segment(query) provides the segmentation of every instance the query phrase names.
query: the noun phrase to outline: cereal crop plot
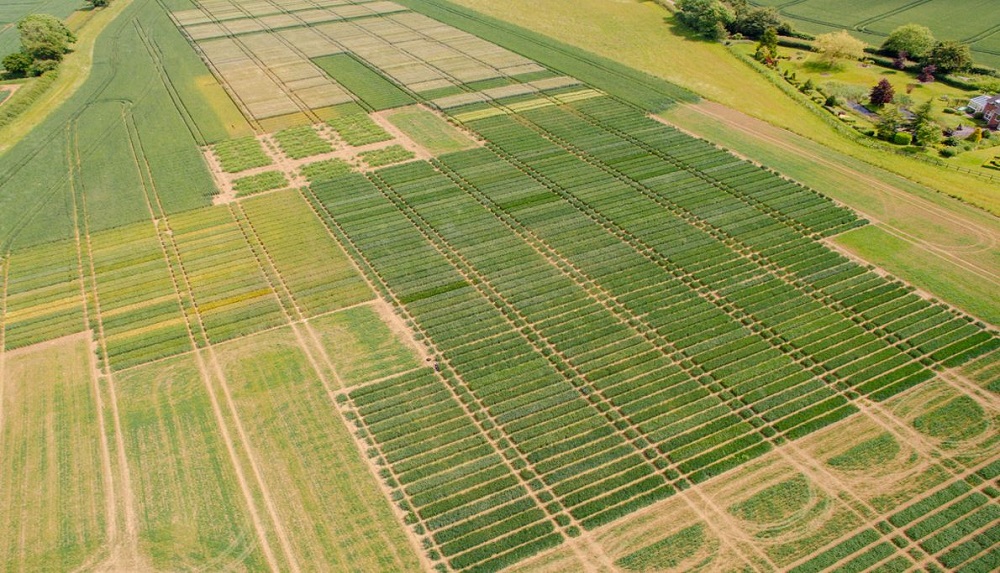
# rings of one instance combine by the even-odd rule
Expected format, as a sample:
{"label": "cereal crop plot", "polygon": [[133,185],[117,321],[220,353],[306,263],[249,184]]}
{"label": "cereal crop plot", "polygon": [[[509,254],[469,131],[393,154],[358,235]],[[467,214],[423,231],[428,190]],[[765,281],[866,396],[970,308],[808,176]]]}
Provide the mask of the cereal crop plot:
{"label": "cereal crop plot", "polygon": [[470,149],[478,145],[473,139],[431,111],[422,107],[416,106],[396,110],[386,115],[386,119],[416,143],[433,155],[437,156],[442,154]]}
{"label": "cereal crop plot", "polygon": [[883,433],[878,436],[862,442],[854,446],[845,452],[831,458],[826,462],[833,467],[845,471],[860,471],[876,469],[894,460],[898,455],[901,449],[897,440],[890,433]]}
{"label": "cereal crop plot", "polygon": [[379,463],[391,462],[391,470],[384,473],[410,523],[419,523],[429,537],[428,542],[438,557],[442,557],[455,569],[475,568],[484,571],[492,571],[561,542],[562,538],[551,520],[494,446],[490,443],[429,368],[419,372],[363,387],[352,392],[350,398],[362,420],[357,423],[378,447]]}
{"label": "cereal crop plot", "polygon": [[366,305],[348,309],[311,320],[310,322],[320,336],[337,373],[347,387],[354,386],[375,379],[398,374],[418,367],[420,363],[413,348],[400,341],[397,335],[382,319],[373,306]]}
{"label": "cereal crop plot", "polygon": [[[488,142],[486,148],[447,154],[432,163],[414,162],[314,185],[312,191],[360,261],[406,311],[453,372],[460,392],[468,391],[496,420],[497,427],[570,515],[586,528],[597,528],[671,494],[676,486],[704,482],[763,455],[783,440],[799,439],[858,413],[858,399],[887,400],[935,377],[931,365],[957,365],[991,350],[996,334],[943,306],[921,299],[900,283],[878,275],[827,249],[817,240],[864,223],[824,197],[649,119],[642,111],[598,94],[564,103],[542,93],[547,105],[531,105],[464,124]],[[809,489],[810,502],[792,509],[797,522],[769,542],[765,552],[779,567],[792,566],[865,521],[848,504]],[[784,510],[776,506],[761,511],[777,515]]]}
{"label": "cereal crop plot", "polygon": [[349,54],[343,53],[313,59],[314,63],[347,89],[370,109],[378,111],[409,105],[415,102],[414,98],[376,71],[358,60]]}
{"label": "cereal crop plot", "polygon": [[0,477],[0,568],[6,570],[74,570],[96,554],[106,542],[105,483],[102,478],[100,435],[91,383],[91,339],[87,336],[74,336],[49,345],[7,353],[0,390]]}
{"label": "cereal crop plot", "polygon": [[180,254],[180,269],[174,262],[175,274],[191,288],[194,304],[211,342],[227,340],[280,324],[283,320],[278,300],[266,280],[239,226],[229,211],[223,208],[208,208],[175,215],[170,218],[170,227]]}
{"label": "cereal crop plot", "polygon": [[272,163],[271,158],[266,154],[260,141],[254,137],[249,136],[240,138],[228,140],[215,144],[212,148],[223,170],[228,173],[236,173],[253,168],[266,166]]}
{"label": "cereal crop plot", "polygon": [[191,350],[191,346],[183,314],[190,310],[190,304],[182,308],[182,298],[177,294],[168,265],[154,227],[149,222],[96,233],[91,237],[92,255],[100,314],[109,360],[112,368],[119,369]]}
{"label": "cereal crop plot", "polygon": [[367,115],[362,113],[347,114],[329,119],[327,123],[348,145],[357,147],[390,140],[394,138],[386,132]]}
{"label": "cereal crop plot", "polygon": [[915,428],[931,437],[949,441],[961,441],[971,439],[985,432],[989,426],[983,408],[971,398],[963,395],[955,398],[914,419],[913,424]]}
{"label": "cereal crop plot", "polygon": [[408,161],[414,158],[415,154],[411,151],[399,145],[393,145],[385,148],[363,152],[359,155],[369,167],[376,168],[397,163]]}
{"label": "cereal crop plot", "polygon": [[146,556],[157,569],[212,563],[214,567],[256,571],[268,570],[243,497],[203,382],[192,358],[187,356],[133,369],[118,376],[116,383],[127,457],[133,476],[142,476],[134,482],[137,512],[141,516],[139,536]]}
{"label": "cereal crop plot", "polygon": [[293,159],[301,159],[330,152],[333,148],[328,141],[320,137],[311,126],[301,126],[286,129],[276,133],[272,136],[285,154]]}
{"label": "cereal crop plot", "polygon": [[676,568],[683,565],[687,570],[692,570],[704,565],[707,560],[700,562],[696,559],[710,541],[707,535],[705,526],[699,523],[685,528],[664,538],[657,542],[627,555],[617,560],[616,565],[627,571],[636,571],[640,572]]}
{"label": "cereal crop plot", "polygon": [[292,190],[245,201],[241,203],[252,228],[304,316],[309,317],[372,300],[374,294],[357,272],[346,255],[330,236],[298,193]]}
{"label": "cereal crop plot", "polygon": [[350,164],[340,159],[329,159],[303,165],[300,169],[301,175],[306,178],[310,184],[333,180],[345,174],[349,173],[352,169]]}
{"label": "cereal crop plot", "polygon": [[67,240],[46,245],[20,250],[10,256],[7,270],[6,313],[3,319],[5,330],[5,348],[10,349],[21,347],[81,331],[87,327],[84,323],[80,284],[80,275],[75,244]]}
{"label": "cereal crop plot", "polygon": [[275,499],[277,515],[289,533],[293,553],[297,562],[324,571],[417,571],[420,566],[413,549],[353,441],[337,412],[331,396],[313,371],[288,328],[231,342],[217,349],[239,416],[254,423],[247,425],[248,445],[259,453],[262,476]]}
{"label": "cereal crop plot", "polygon": [[955,480],[888,517],[888,523],[897,528],[910,540],[919,544],[922,549],[933,556],[946,570],[977,571],[992,571],[1000,562],[1000,509],[996,502],[996,490],[992,488],[985,492],[981,484],[995,479],[1000,473],[1000,463],[995,462],[964,479]]}
{"label": "cereal crop plot", "polygon": [[257,174],[238,178],[233,181],[233,188],[236,192],[238,197],[242,197],[246,196],[283,188],[288,186],[288,181],[284,173],[279,171],[267,171]]}

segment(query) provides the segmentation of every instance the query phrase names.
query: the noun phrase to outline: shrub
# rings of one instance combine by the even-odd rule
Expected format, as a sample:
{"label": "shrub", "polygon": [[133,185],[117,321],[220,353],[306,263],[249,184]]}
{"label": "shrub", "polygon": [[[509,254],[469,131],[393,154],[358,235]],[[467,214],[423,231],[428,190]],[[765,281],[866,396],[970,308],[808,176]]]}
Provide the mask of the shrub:
{"label": "shrub", "polygon": [[960,152],[956,149],[951,147],[946,147],[939,150],[939,153],[942,157],[949,158],[956,156]]}

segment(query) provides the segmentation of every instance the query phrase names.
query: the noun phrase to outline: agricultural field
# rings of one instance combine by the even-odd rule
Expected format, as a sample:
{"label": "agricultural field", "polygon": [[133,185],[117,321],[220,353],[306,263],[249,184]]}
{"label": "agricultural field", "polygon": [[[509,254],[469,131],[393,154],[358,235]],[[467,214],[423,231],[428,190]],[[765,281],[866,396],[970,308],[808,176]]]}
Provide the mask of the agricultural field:
{"label": "agricultural field", "polygon": [[[656,115],[694,97],[674,85],[512,27],[494,25],[440,0],[134,0],[97,46],[109,63],[122,45],[142,46],[134,68],[104,70],[65,105],[72,120],[60,128],[48,123],[0,160],[0,201],[9,206],[31,191],[45,196],[0,217],[0,530],[0,570],[60,570],[419,571],[993,571],[1000,565],[1000,432],[1000,337],[994,320],[935,298],[838,247],[839,238],[874,228],[871,220],[815,189],[680,130]],[[49,160],[53,172],[23,191],[15,186]]]}
{"label": "agricultural field", "polygon": [[897,26],[914,23],[929,27],[938,39],[960,41],[970,44],[974,59],[980,64],[1000,68],[1000,31],[996,27],[996,22],[1000,21],[1000,7],[989,0],[929,0],[889,0],[876,3],[856,0],[832,2],[828,0],[750,0],[750,4],[774,7],[799,30],[812,34],[819,34],[845,29],[872,45],[879,46]]}

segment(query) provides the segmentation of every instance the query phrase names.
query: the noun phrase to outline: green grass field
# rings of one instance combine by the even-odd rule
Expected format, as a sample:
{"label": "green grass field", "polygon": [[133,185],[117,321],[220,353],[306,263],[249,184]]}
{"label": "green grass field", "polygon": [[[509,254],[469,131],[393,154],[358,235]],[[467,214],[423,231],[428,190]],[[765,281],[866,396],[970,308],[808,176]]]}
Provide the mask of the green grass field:
{"label": "green grass field", "polygon": [[929,27],[939,40],[956,40],[970,43],[977,62],[992,67],[1000,67],[1000,54],[996,49],[995,23],[1000,16],[1000,8],[988,0],[932,0],[928,2],[914,2],[910,0],[892,0],[875,3],[858,0],[832,2],[828,0],[810,0],[796,2],[787,0],[750,0],[753,5],[776,7],[782,16],[790,21],[796,29],[812,34],[826,33],[844,28],[861,39],[877,47],[898,26],[914,23]]}

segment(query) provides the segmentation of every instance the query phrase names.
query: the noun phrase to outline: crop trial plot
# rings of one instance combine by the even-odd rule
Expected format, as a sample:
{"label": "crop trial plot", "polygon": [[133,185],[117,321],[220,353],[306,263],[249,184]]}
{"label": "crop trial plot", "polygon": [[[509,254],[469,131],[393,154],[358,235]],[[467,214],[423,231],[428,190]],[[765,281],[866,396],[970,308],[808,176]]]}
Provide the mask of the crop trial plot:
{"label": "crop trial plot", "polygon": [[92,356],[89,336],[72,336],[40,346],[6,353],[0,360],[0,414],[0,568],[6,570],[74,570],[97,556],[107,542],[105,506],[108,494],[101,466],[100,429],[92,392]]}
{"label": "crop trial plot", "polygon": [[11,256],[1,268],[4,272],[4,348],[14,349],[77,332],[86,328],[83,318],[83,303],[81,295],[80,272],[77,260],[76,247],[72,242],[63,241],[19,251]]}

